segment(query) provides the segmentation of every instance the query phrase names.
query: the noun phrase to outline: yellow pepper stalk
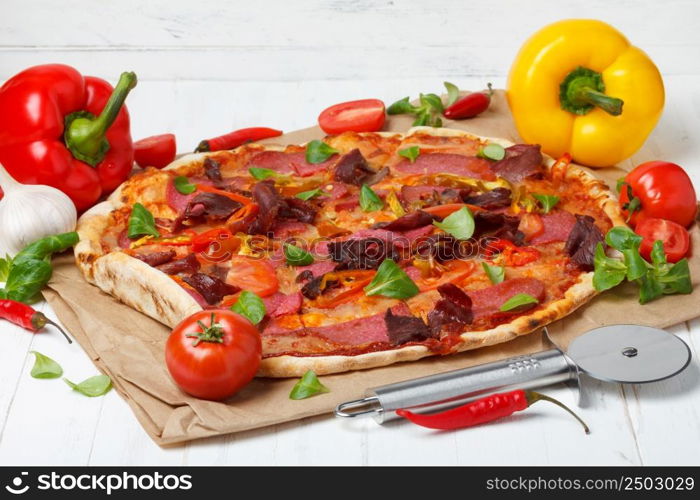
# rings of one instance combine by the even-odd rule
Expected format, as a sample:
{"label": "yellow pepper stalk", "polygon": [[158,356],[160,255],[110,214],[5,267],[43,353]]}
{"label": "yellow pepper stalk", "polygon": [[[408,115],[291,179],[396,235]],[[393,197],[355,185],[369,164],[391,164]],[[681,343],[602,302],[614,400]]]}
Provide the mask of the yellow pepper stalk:
{"label": "yellow pepper stalk", "polygon": [[559,157],[568,151],[576,162],[595,167],[611,166],[629,157],[640,148],[658,121],[664,105],[664,88],[661,76],[656,66],[644,52],[630,44],[624,35],[611,26],[600,21],[571,19],[549,25],[533,35],[522,47],[512,66],[508,81],[508,100],[519,133],[526,142],[541,144],[544,151],[554,157]]}

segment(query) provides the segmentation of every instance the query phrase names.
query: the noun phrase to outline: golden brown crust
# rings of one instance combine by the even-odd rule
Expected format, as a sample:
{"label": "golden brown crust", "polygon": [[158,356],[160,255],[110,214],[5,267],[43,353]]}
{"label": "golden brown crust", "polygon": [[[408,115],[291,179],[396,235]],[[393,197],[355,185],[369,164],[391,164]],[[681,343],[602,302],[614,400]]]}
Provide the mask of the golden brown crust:
{"label": "golden brown crust", "polygon": [[[188,293],[165,274],[121,252],[103,253],[100,242],[101,234],[109,223],[109,212],[123,205],[119,188],[108,200],[94,207],[80,218],[78,225],[81,241],[75,248],[76,262],[89,281],[136,309],[172,327],[186,317],[201,308]],[[263,359],[257,376],[274,377],[294,377],[303,375],[307,370],[314,370],[318,375],[384,366],[403,361],[411,361],[436,354],[424,346],[413,345],[395,349],[348,356],[310,356],[306,357],[285,355]],[[528,314],[489,330],[463,333],[454,351],[459,352],[500,343],[531,332],[569,314],[592,298],[596,293],[592,285],[592,272],[579,275],[578,281],[566,291],[564,297]],[[589,171],[572,163],[566,171],[567,179],[578,180],[584,185],[594,204],[602,209],[614,225],[625,225],[616,199],[607,186]],[[429,134],[437,136],[467,136],[498,143],[506,147],[514,144],[502,139],[481,137],[458,130],[417,127],[408,131],[404,138],[414,133]],[[184,156],[165,168],[174,169],[199,163],[212,152]],[[545,168],[551,168],[555,161],[545,155]],[[255,146],[270,150],[282,150],[281,146]],[[390,137],[399,134],[385,134]]]}

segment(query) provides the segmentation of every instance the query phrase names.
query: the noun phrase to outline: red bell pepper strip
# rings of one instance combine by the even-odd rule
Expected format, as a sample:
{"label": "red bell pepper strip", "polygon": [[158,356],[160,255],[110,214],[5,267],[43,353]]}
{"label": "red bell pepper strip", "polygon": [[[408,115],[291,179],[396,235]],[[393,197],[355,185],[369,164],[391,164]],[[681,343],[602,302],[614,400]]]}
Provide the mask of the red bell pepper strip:
{"label": "red bell pepper strip", "polygon": [[493,92],[490,82],[488,85],[488,91],[482,92],[473,92],[459,99],[444,110],[443,114],[446,118],[453,119],[462,119],[475,117],[488,109]]}
{"label": "red bell pepper strip", "polygon": [[582,425],[587,435],[590,431],[583,420],[570,409],[559,401],[543,394],[532,391],[515,390],[510,392],[490,395],[458,407],[434,414],[418,414],[402,409],[395,411],[399,416],[403,417],[416,424],[428,428],[442,430],[451,430],[473,426],[493,421],[508,416],[517,411],[524,410],[537,401],[548,401],[564,409],[577,419]]}
{"label": "red bell pepper strip", "polygon": [[93,77],[84,77],[75,69],[67,65],[49,64],[29,68],[9,79],[0,89],[0,161],[14,178],[23,183],[50,185],[63,191],[71,198],[79,211],[89,208],[103,195],[112,191],[128,177],[133,165],[134,151],[130,134],[129,115],[123,103],[128,93],[136,84],[136,75],[131,72],[122,74],[115,89],[106,81]]}
{"label": "red bell pepper strip", "polygon": [[30,306],[20,302],[8,299],[2,299],[0,302],[0,318],[7,320],[16,325],[33,332],[37,332],[42,329],[45,325],[49,324],[57,328],[63,335],[70,344],[72,341],[65,331],[59,325],[52,321],[42,313],[37,311]]}
{"label": "red bell pepper strip", "polygon": [[541,254],[536,248],[528,247],[518,247],[513,243],[504,239],[496,239],[494,240],[489,240],[485,246],[484,256],[488,258],[497,253],[503,256],[503,264],[507,266],[522,266],[537,260]]}
{"label": "red bell pepper strip", "polygon": [[198,191],[208,192],[224,196],[234,201],[236,201],[244,205],[248,205],[253,203],[252,199],[239,194],[226,191],[217,188],[213,186],[202,184],[196,184]]}
{"label": "red bell pepper strip", "polygon": [[251,127],[237,130],[214,138],[202,140],[194,151],[197,152],[206,152],[233,149],[244,144],[282,135],[282,131],[265,127]]}

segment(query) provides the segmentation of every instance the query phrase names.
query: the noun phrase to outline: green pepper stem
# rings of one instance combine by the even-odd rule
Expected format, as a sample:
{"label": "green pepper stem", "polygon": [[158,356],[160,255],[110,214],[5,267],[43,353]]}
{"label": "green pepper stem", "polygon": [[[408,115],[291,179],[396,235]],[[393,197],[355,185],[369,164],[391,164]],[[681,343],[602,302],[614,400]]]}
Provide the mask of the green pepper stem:
{"label": "green pepper stem", "polygon": [[562,408],[570,414],[579,421],[583,427],[586,434],[590,434],[590,430],[586,423],[575,413],[568,407],[559,401],[553,398],[543,394],[533,391],[525,391],[527,401],[529,406],[533,404],[538,401],[547,401],[556,405]]}
{"label": "green pepper stem", "polygon": [[573,95],[573,99],[577,102],[593,105],[602,109],[611,115],[616,116],[620,115],[622,112],[623,101],[621,99],[609,96],[592,88],[585,86],[577,88],[575,93]]}
{"label": "green pepper stem", "polygon": [[95,166],[101,161],[109,148],[109,144],[104,135],[116,119],[129,93],[137,84],[136,74],[132,72],[123,72],[110,97],[99,116],[96,117],[90,113],[84,111],[80,111],[70,114],[66,118],[64,137],[67,146],[76,158],[89,164]]}

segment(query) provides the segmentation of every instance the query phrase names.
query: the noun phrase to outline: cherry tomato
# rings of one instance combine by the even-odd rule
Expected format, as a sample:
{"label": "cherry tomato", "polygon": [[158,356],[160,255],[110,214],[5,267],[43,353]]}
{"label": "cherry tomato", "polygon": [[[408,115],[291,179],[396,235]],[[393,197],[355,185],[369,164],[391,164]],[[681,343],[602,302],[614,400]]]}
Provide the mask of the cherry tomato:
{"label": "cherry tomato", "polygon": [[231,260],[231,268],[228,273],[226,278],[226,282],[231,285],[256,293],[259,297],[266,297],[275,293],[279,287],[279,283],[274,269],[267,261],[245,256],[234,256]]}
{"label": "cherry tomato", "polygon": [[138,165],[145,168],[149,166],[157,168],[162,168],[168,165],[175,159],[176,153],[176,140],[174,134],[163,134],[149,137],[139,140],[134,143],[134,159]]}
{"label": "cherry tomato", "polygon": [[166,365],[173,379],[182,390],[196,397],[211,400],[222,400],[232,396],[252,380],[260,364],[262,348],[260,334],[256,327],[244,317],[226,309],[200,311],[188,317],[174,328],[167,341],[165,351]]}
{"label": "cherry tomato", "polygon": [[[695,217],[697,206],[697,197],[691,181],[686,172],[677,164],[659,161],[652,161],[641,164],[626,175],[620,190],[620,203],[626,216],[630,216],[630,222],[633,226],[648,218],[657,218],[669,220],[686,227],[692,223]],[[634,209],[637,204],[636,210],[632,210],[631,216],[629,208]]]}
{"label": "cherry tomato", "polygon": [[362,100],[350,101],[334,105],[322,111],[318,118],[319,124],[323,131],[329,134],[339,134],[346,131],[363,132],[373,132],[381,130],[385,121],[385,105],[381,100],[375,99],[364,99]]}
{"label": "cherry tomato", "polygon": [[663,242],[664,248],[668,261],[674,263],[681,259],[687,254],[690,247],[690,237],[688,231],[682,226],[674,222],[662,219],[654,218],[647,218],[637,224],[634,232],[643,237],[640,247],[640,253],[646,260],[650,261],[650,254],[655,241],[660,240]]}
{"label": "cherry tomato", "polygon": [[542,218],[539,214],[531,213],[524,213],[521,218],[518,228],[525,236],[525,240],[528,241],[538,236],[544,232],[544,224]]}

